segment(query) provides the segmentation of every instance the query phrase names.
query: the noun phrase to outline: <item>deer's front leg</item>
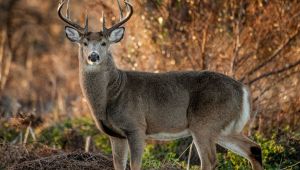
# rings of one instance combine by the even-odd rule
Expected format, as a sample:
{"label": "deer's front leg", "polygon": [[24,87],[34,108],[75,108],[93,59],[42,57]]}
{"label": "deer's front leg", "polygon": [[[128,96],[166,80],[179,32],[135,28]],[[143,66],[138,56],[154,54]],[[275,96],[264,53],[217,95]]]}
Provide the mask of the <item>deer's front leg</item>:
{"label": "deer's front leg", "polygon": [[110,137],[111,145],[112,149],[113,159],[114,168],[117,170],[125,170],[126,168],[127,161],[128,157],[128,144],[127,139],[121,139],[113,137]]}
{"label": "deer's front leg", "polygon": [[131,132],[127,133],[127,135],[129,146],[131,158],[130,163],[131,170],[139,170],[141,169],[142,161],[142,157],[144,149],[145,141],[145,136],[146,136],[144,132],[138,131],[133,131],[135,132]]}

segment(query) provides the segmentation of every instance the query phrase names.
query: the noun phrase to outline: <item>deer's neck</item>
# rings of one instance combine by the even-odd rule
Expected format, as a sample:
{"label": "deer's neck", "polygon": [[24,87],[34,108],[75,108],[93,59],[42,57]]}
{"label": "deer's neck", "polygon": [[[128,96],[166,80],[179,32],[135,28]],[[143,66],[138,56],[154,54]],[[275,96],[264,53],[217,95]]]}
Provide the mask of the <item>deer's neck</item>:
{"label": "deer's neck", "polygon": [[108,99],[109,102],[113,101],[119,96],[123,89],[126,82],[126,75],[123,71],[116,68],[115,70],[111,70],[109,74],[109,82],[107,88],[107,93],[109,98]]}
{"label": "deer's neck", "polygon": [[108,103],[116,99],[121,92],[123,87],[125,83],[125,73],[115,67],[113,61],[106,61],[111,63],[106,63],[102,65],[98,66],[90,66],[86,64],[80,64],[80,82],[81,86],[84,96],[88,102],[90,108],[96,118],[102,120],[106,120],[107,118],[106,108]]}

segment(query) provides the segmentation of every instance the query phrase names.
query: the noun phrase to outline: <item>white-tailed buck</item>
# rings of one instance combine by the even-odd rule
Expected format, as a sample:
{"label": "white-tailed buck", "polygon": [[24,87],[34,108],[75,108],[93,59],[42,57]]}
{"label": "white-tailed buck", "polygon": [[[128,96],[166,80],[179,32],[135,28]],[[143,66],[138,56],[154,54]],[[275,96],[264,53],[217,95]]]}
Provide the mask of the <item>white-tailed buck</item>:
{"label": "white-tailed buck", "polygon": [[70,20],[68,9],[67,15],[63,17],[62,10],[65,2],[60,3],[58,10],[59,17],[66,23],[65,32],[68,39],[79,45],[79,66],[80,82],[83,94],[87,100],[95,122],[98,128],[110,137],[113,154],[114,167],[118,170],[124,170],[127,162],[128,147],[131,155],[130,164],[132,170],[140,170],[145,139],[169,140],[192,136],[201,161],[201,169],[206,170],[214,169],[217,165],[216,150],[216,143],[246,158],[251,162],[253,169],[258,170],[262,169],[262,156],[260,146],[247,138],[242,133],[242,129],[250,118],[251,114],[250,94],[247,88],[239,82],[225,75],[209,71],[189,72],[148,73],[144,72],[126,71],[117,68],[109,49],[112,44],[120,42],[124,35],[125,30],[122,26],[130,19],[133,13],[133,8],[130,3],[125,2],[128,12],[127,16],[123,17],[121,6],[118,0],[121,20],[110,28],[106,28],[104,16],[102,30],[98,32],[88,32],[88,17],[86,17],[84,28]]}

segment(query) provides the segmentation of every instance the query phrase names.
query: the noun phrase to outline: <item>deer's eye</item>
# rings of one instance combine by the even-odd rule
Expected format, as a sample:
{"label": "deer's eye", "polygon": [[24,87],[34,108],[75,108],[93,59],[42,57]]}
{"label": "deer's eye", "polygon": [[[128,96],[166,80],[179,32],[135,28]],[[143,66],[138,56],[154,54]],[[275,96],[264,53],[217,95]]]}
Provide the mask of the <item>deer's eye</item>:
{"label": "deer's eye", "polygon": [[107,43],[103,42],[102,41],[101,46],[106,46],[106,44]]}
{"label": "deer's eye", "polygon": [[83,43],[84,46],[88,46],[88,43],[86,42]]}

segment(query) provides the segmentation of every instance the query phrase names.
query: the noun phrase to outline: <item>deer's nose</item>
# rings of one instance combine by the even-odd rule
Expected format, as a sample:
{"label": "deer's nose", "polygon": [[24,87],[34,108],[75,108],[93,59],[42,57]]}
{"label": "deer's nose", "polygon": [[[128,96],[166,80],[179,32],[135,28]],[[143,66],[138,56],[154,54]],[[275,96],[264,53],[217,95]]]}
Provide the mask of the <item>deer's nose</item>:
{"label": "deer's nose", "polygon": [[90,54],[88,58],[90,61],[95,62],[99,60],[100,58],[98,54],[94,52]]}

